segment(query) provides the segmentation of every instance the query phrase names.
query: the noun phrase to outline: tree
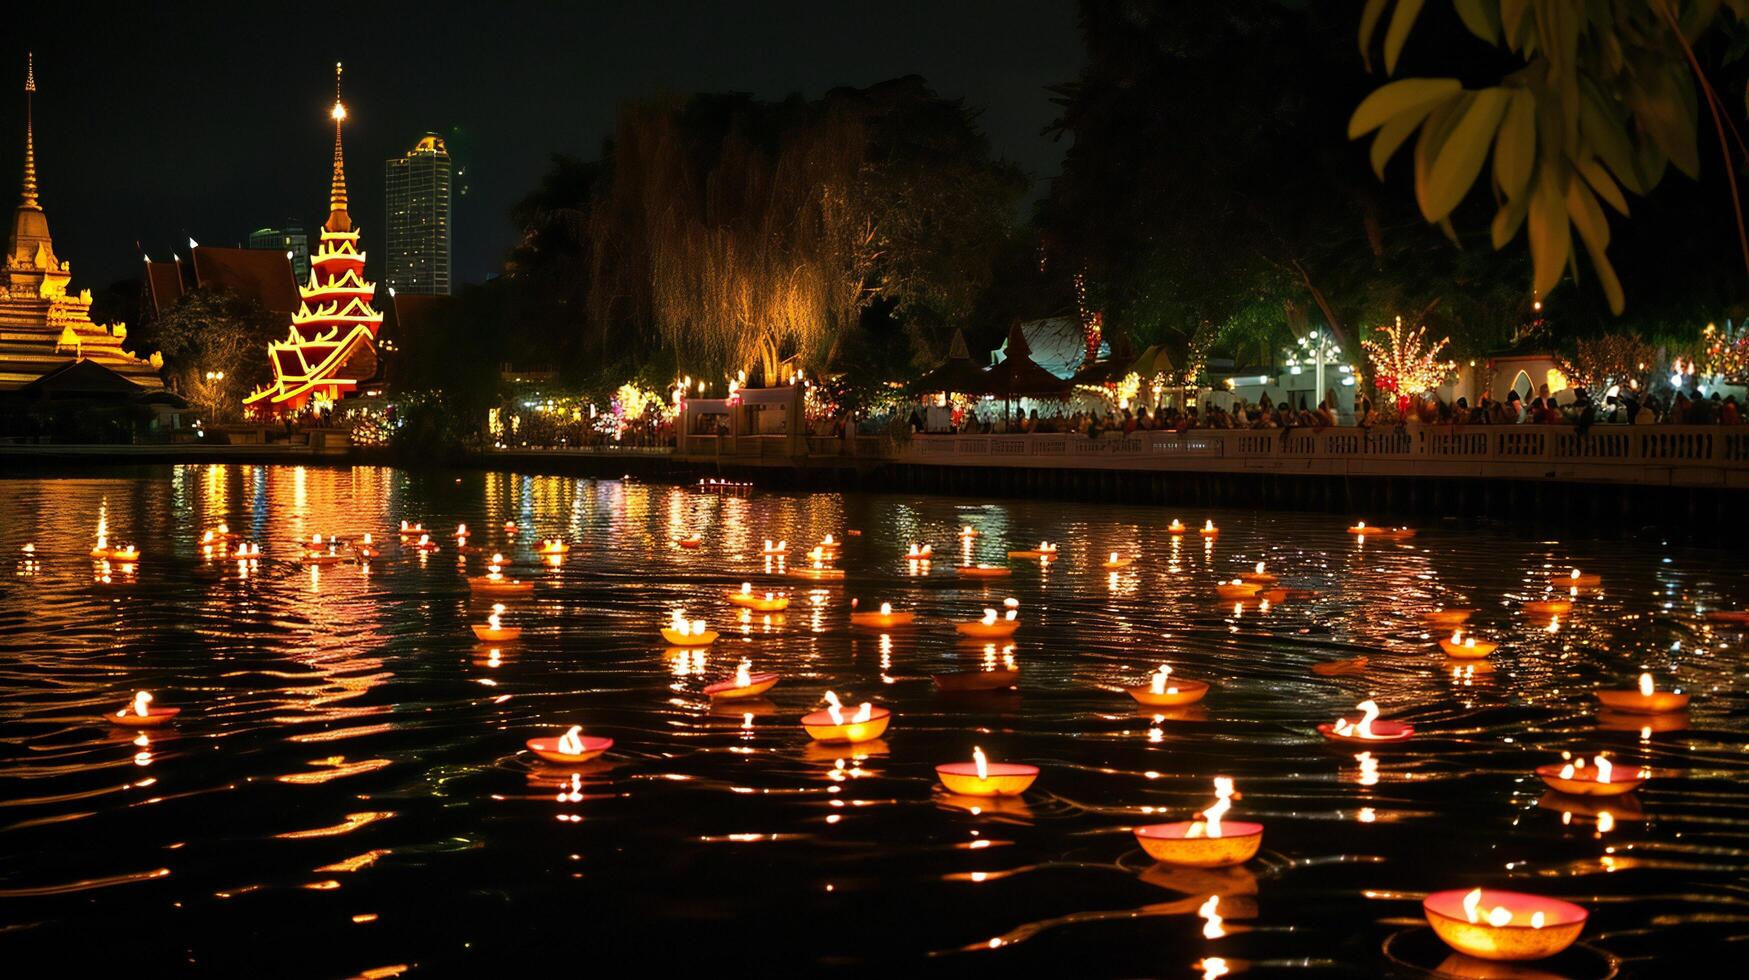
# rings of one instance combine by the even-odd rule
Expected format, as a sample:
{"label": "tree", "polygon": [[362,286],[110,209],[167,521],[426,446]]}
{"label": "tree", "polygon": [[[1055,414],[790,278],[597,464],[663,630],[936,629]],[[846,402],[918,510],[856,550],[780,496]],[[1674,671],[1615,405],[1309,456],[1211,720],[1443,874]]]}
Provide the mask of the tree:
{"label": "tree", "polygon": [[241,398],[272,379],[267,353],[269,342],[283,340],[290,324],[282,317],[262,309],[256,302],[224,289],[201,288],[188,292],[153,322],[151,334],[154,343],[164,356],[167,386],[181,394],[209,421],[223,421],[241,417]]}
{"label": "tree", "polygon": [[[1413,136],[1414,195],[1423,217],[1456,236],[1450,219],[1476,183],[1491,150],[1493,162],[1489,183],[1497,205],[1490,231],[1493,248],[1500,249],[1525,228],[1533,263],[1533,290],[1546,297],[1577,263],[1571,235],[1576,231],[1612,312],[1622,313],[1626,296],[1608,252],[1612,233],[1604,206],[1625,217],[1630,212],[1626,194],[1648,195],[1672,165],[1691,178],[1699,177],[1698,104],[1704,100],[1719,140],[1726,175],[1733,173],[1730,148],[1744,149],[1721,99],[1703,72],[1695,47],[1729,17],[1740,23],[1749,15],[1749,0],[1649,0],[1639,3],[1563,3],[1522,0],[1451,0],[1470,34],[1515,56],[1522,66],[1484,88],[1468,88],[1456,77],[1409,77],[1383,85],[1358,104],[1348,124],[1351,140],[1374,132],[1370,162],[1382,179],[1385,164]],[[1423,8],[1423,0],[1367,0],[1359,26],[1360,49],[1365,57],[1387,10],[1391,15],[1383,43],[1385,72],[1391,75]],[[1727,177],[1739,245],[1747,268],[1749,251],[1736,180]]]}

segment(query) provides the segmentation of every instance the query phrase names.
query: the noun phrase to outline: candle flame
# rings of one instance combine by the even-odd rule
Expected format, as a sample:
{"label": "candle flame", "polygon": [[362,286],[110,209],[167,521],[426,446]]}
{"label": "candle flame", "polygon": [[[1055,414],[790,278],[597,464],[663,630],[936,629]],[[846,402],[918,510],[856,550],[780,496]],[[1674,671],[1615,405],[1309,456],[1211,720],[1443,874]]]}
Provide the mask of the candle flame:
{"label": "candle flame", "polygon": [[1638,685],[1641,696],[1649,698],[1654,694],[1654,685],[1652,676],[1649,672],[1640,674]]}
{"label": "candle flame", "polygon": [[1218,913],[1219,895],[1211,895],[1207,900],[1198,910],[1198,914],[1206,920],[1203,930],[1204,938],[1213,939],[1220,938],[1226,934],[1222,926],[1223,920]]}
{"label": "candle flame", "polygon": [[1545,913],[1539,909],[1531,915],[1530,922],[1531,928],[1539,929],[1543,928],[1545,923]]}
{"label": "candle flame", "polygon": [[1209,957],[1200,961],[1198,967],[1203,970],[1202,980],[1216,980],[1227,975],[1230,971],[1227,962],[1222,957]]}
{"label": "candle flame", "polygon": [[980,782],[988,780],[988,767],[986,755],[982,751],[980,747],[974,746],[973,759],[976,769],[978,778]]}
{"label": "candle flame", "polygon": [[741,595],[746,596],[751,594],[751,586],[750,582],[743,582],[741,588]]}
{"label": "candle flame", "polygon": [[1260,575],[1264,573],[1265,567],[1265,562],[1260,561],[1256,563],[1255,569],[1256,573]]}
{"label": "candle flame", "polygon": [[[1476,888],[1465,896],[1462,904],[1468,921],[1476,924],[1481,921],[1480,905],[1483,897],[1481,888]],[[1512,911],[1504,906],[1496,906],[1485,914],[1489,925],[1497,928],[1510,925],[1514,917]],[[1532,927],[1541,928],[1541,913],[1537,912],[1531,918]]]}
{"label": "candle flame", "polygon": [[853,716],[852,721],[858,724],[865,723],[871,720],[873,707],[870,702],[863,702],[859,707],[857,713]]}
{"label": "candle flame", "polygon": [[1204,530],[1211,530],[1211,531],[1216,529],[1212,519],[1205,521]]}
{"label": "candle flame", "polygon": [[144,718],[148,715],[148,706],[153,700],[152,693],[143,690],[136,693],[130,706],[117,712],[117,717],[126,717],[130,709],[136,716]]}
{"label": "candle flame", "polygon": [[558,750],[562,753],[569,755],[581,755],[584,751],[584,747],[580,738],[581,726],[573,725],[558,741]]}
{"label": "candle flame", "polygon": [[1119,560],[1119,553],[1115,551],[1110,553],[1109,560],[1109,564],[1116,564]]}
{"label": "candle flame", "polygon": [[1172,670],[1170,666],[1163,663],[1151,678],[1150,691],[1156,695],[1166,694],[1168,679]]}
{"label": "candle flame", "polygon": [[1359,704],[1357,708],[1363,712],[1363,717],[1357,728],[1359,736],[1363,738],[1370,738],[1375,737],[1372,730],[1372,723],[1379,717],[1379,709],[1375,702],[1369,699]]}
{"label": "candle flame", "polygon": [[751,664],[750,660],[743,659],[738,665],[734,681],[734,685],[739,688],[749,687],[752,683],[750,671]]}
{"label": "candle flame", "polygon": [[881,616],[890,616],[892,613],[892,608],[890,602],[883,602],[880,607],[879,611]]}
{"label": "candle flame", "polygon": [[842,704],[834,691],[828,690],[823,697],[828,704],[827,711],[834,725],[843,725]]}
{"label": "candle flame", "polygon": [[1603,784],[1611,783],[1613,766],[1606,757],[1600,754],[1594,758],[1594,765],[1597,771],[1596,781]]}
{"label": "candle flame", "polygon": [[1491,926],[1498,927],[1503,927],[1508,925],[1512,922],[1513,914],[1510,910],[1503,906],[1497,906],[1488,913],[1488,921]]}
{"label": "candle flame", "polygon": [[1220,838],[1222,834],[1221,818],[1231,807],[1231,799],[1234,795],[1234,781],[1228,776],[1216,776],[1214,782],[1217,800],[1211,807],[1199,814],[1203,819],[1192,824],[1187,833],[1187,837],[1206,836],[1210,838]]}

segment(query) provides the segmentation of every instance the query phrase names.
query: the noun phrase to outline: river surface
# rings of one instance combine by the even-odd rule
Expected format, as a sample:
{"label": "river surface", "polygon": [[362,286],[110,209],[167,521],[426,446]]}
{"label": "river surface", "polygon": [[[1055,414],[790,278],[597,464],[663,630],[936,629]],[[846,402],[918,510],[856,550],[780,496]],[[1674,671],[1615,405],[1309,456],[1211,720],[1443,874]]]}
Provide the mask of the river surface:
{"label": "river surface", "polygon": [[[1580,945],[1515,976],[1665,975],[1717,961],[1749,938],[1749,720],[1743,635],[1700,614],[1749,602],[1741,555],[1642,539],[1549,541],[1524,528],[1431,522],[1410,540],[1356,539],[1338,516],[897,495],[758,492],[742,498],[656,484],[475,472],[211,465],[89,472],[70,479],[0,478],[0,958],[83,975],[477,975],[538,963],[567,973],[972,974],[1123,976],[1478,974],[1430,938],[1418,900],[1431,890],[1488,886],[1566,897],[1592,912]],[[1232,818],[1265,824],[1262,852],[1243,867],[1210,871],[1155,865],[1129,832],[1136,824],[1189,818],[1212,803],[1216,774],[1237,781]],[[1603,804],[1551,795],[1532,772],[1565,752],[1610,752],[1617,766],[1656,772],[1643,789]],[[940,790],[932,767],[970,758],[973,749],[1043,769],[1023,798],[981,804]],[[894,711],[886,737],[854,748],[812,743],[797,723],[829,690]],[[497,550],[536,591],[506,604],[520,641],[483,645],[469,630],[490,612],[465,582]],[[1358,758],[1314,730],[1369,698],[1418,730],[1411,743]],[[1439,606],[1478,606],[1472,628],[1501,647],[1479,671],[1448,664],[1420,614]],[[1641,671],[1694,695],[1688,713],[1649,720],[1599,713],[1593,690],[1633,687]],[[758,552],[767,537],[801,550],[830,532],[843,542],[843,582],[783,580]],[[1156,714],[1123,694],[1163,662],[1214,687],[1200,706]],[[1265,609],[1216,600],[1213,585],[1259,562],[1311,596]],[[523,741],[576,724],[617,744],[576,773],[532,758]],[[746,659],[783,679],[763,700],[715,708],[701,690]],[[301,539],[371,532],[384,553],[367,565],[304,566]],[[1013,596],[1021,605],[1012,648],[959,644],[952,627]],[[1574,565],[1603,578],[1553,624],[1519,608]],[[1019,668],[1016,691],[944,694],[932,676],[996,665],[1009,655]],[[145,736],[103,721],[142,688],[181,716]],[[744,581],[793,594],[787,613],[741,621],[722,597]],[[262,549],[254,567],[202,560],[201,532],[222,522]],[[445,533],[466,521],[475,551],[416,552],[395,540],[402,519]],[[723,634],[705,651],[672,652],[657,634],[679,607]],[[916,611],[917,625],[885,634],[849,628],[849,601]],[[132,571],[88,558],[100,512],[113,544],[136,543],[144,554]],[[1014,567],[1012,578],[974,582],[953,571],[966,557]],[[1044,538],[1061,544],[1054,564],[1005,557]],[[1217,539],[1167,534],[1171,518],[1219,524]],[[1312,665],[1363,656],[1364,673],[1321,677]],[[573,544],[556,567],[533,553],[543,535]],[[902,559],[912,541],[934,545],[927,568]],[[1099,566],[1113,550],[1136,560],[1112,573]]]}

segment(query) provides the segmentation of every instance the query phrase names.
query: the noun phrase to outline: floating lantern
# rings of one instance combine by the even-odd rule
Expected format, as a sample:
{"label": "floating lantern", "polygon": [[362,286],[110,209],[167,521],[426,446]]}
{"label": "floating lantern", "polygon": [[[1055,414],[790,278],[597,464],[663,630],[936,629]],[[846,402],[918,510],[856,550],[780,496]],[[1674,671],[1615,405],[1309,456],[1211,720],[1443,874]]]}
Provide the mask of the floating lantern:
{"label": "floating lantern", "polygon": [[932,558],[932,546],[928,544],[919,545],[915,543],[911,543],[906,554],[906,558],[911,561],[929,562]]}
{"label": "floating lantern", "polygon": [[1039,768],[1031,765],[1004,763],[989,763],[981,748],[974,747],[973,761],[936,765],[936,772],[943,786],[951,793],[967,796],[987,797],[1019,795],[1032,785],[1039,773]]}
{"label": "floating lantern", "polygon": [[440,550],[440,546],[435,542],[430,539],[429,535],[421,534],[412,546],[416,550],[429,553],[434,553]]}
{"label": "floating lantern", "polygon": [[316,550],[306,551],[302,559],[306,565],[332,565],[348,560],[348,556],[337,551],[335,545],[331,543],[326,551]]}
{"label": "floating lantern", "polygon": [[1550,576],[1550,584],[1557,587],[1576,588],[1592,588],[1601,585],[1601,576],[1593,573],[1582,573],[1579,569],[1575,568],[1568,573],[1561,573]]}
{"label": "floating lantern", "polygon": [[956,568],[957,573],[962,576],[977,578],[998,578],[1011,576],[1012,570],[1005,566],[994,566],[987,564],[982,563],[975,565],[963,565]]}
{"label": "floating lantern", "polygon": [[1465,637],[1461,630],[1455,630],[1451,637],[1439,640],[1439,647],[1452,659],[1470,659],[1485,658],[1497,648],[1497,643],[1485,641],[1477,641],[1473,636]]}
{"label": "floating lantern", "polygon": [[526,741],[527,748],[543,760],[559,764],[571,764],[587,762],[596,758],[612,747],[614,743],[611,738],[585,736],[581,735],[581,726],[574,726],[557,738],[549,737],[531,738]]}
{"label": "floating lantern", "polygon": [[725,593],[726,600],[735,606],[761,612],[775,612],[787,609],[790,603],[789,594],[766,592],[762,595],[754,593],[750,582],[743,582],[740,590]]}
{"label": "floating lantern", "polygon": [[702,546],[702,535],[696,533],[679,538],[675,540],[675,544],[682,549],[696,549]]}
{"label": "floating lantern", "polygon": [[34,556],[36,549],[34,543],[25,543],[21,549],[21,553],[28,557],[30,556]]}
{"label": "floating lantern", "polygon": [[750,673],[751,661],[743,659],[740,663],[733,678],[707,685],[704,689],[704,693],[713,700],[734,700],[755,698],[770,690],[780,679],[777,673]]}
{"label": "floating lantern", "polygon": [[1605,708],[1640,714],[1660,714],[1680,711],[1688,706],[1690,695],[1677,691],[1656,691],[1651,673],[1641,673],[1637,691],[1601,690],[1596,692],[1598,699]]}
{"label": "floating lantern", "polygon": [[1331,661],[1311,665],[1312,672],[1320,676],[1335,676],[1364,673],[1368,663],[1368,658],[1363,656],[1354,658]]}
{"label": "floating lantern", "polygon": [[1119,552],[1109,552],[1108,559],[1102,563],[1102,568],[1109,570],[1114,570],[1127,567],[1133,563],[1133,558],[1125,557],[1120,556]]}
{"label": "floating lantern", "polygon": [[867,702],[862,703],[854,714],[847,719],[843,711],[843,706],[833,691],[828,691],[825,695],[828,708],[804,715],[801,720],[802,725],[812,739],[822,742],[842,742],[857,743],[870,741],[882,737],[890,722],[891,714],[889,709],[876,707]]}
{"label": "floating lantern", "polygon": [[470,537],[471,533],[465,523],[459,523],[453,535],[460,543]]}
{"label": "floating lantern", "polygon": [[787,541],[781,540],[774,542],[770,539],[766,539],[761,552],[766,555],[783,555],[787,553]]}
{"label": "floating lantern", "polygon": [[1041,541],[1036,548],[1010,551],[1007,554],[1009,558],[1020,559],[1054,559],[1058,554],[1058,546],[1047,541]]}
{"label": "floating lantern", "polygon": [[400,537],[418,537],[428,533],[421,523],[410,523],[406,520],[402,520],[400,526],[399,531]]}
{"label": "floating lantern", "polygon": [[471,591],[488,595],[521,595],[532,594],[534,587],[533,583],[506,577],[500,569],[505,559],[501,553],[495,553],[492,557],[487,575],[467,578]]}
{"label": "floating lantern", "polygon": [[1255,566],[1253,571],[1241,573],[1239,579],[1246,583],[1262,585],[1273,583],[1279,580],[1277,576],[1265,570],[1265,562],[1259,561]]}
{"label": "floating lantern", "polygon": [[967,524],[958,532],[958,536],[962,539],[970,539],[978,537],[981,532]]}
{"label": "floating lantern", "polygon": [[828,553],[835,553],[839,548],[839,543],[830,532],[823,536],[821,542],[815,547],[819,550]]}
{"label": "floating lantern", "polygon": [[956,623],[955,628],[960,635],[970,638],[981,640],[1005,639],[1013,634],[1018,628],[1018,601],[1011,598],[1005,614],[999,614],[995,608],[986,608],[982,618],[976,621]]}
{"label": "floating lantern", "polygon": [[1476,888],[1468,892],[1459,889],[1430,893],[1422,904],[1427,921],[1442,941],[1461,953],[1488,960],[1522,961],[1540,959],[1555,955],[1570,946],[1579,936],[1589,913],[1582,907],[1565,901],[1528,894]]}
{"label": "floating lantern", "polygon": [[503,531],[508,535],[515,535],[518,531],[518,527],[515,521],[505,521],[502,527]]}
{"label": "floating lantern", "polygon": [[1233,780],[1225,776],[1216,776],[1214,782],[1217,801],[1208,809],[1201,812],[1199,820],[1138,826],[1134,831],[1136,838],[1151,858],[1169,864],[1205,868],[1228,867],[1244,863],[1256,855],[1262,841],[1263,825],[1249,822],[1227,822],[1222,819],[1236,797]]}
{"label": "floating lantern", "polygon": [[136,546],[129,544],[117,547],[111,550],[108,556],[111,560],[119,562],[133,562],[139,560],[140,552]]}
{"label": "floating lantern", "polygon": [[1299,601],[1314,598],[1319,594],[1314,590],[1295,588],[1276,587],[1262,590],[1258,595],[1261,600],[1275,604],[1281,604],[1291,601]]}
{"label": "floating lantern", "polygon": [[1651,772],[1645,769],[1623,773],[1600,753],[1589,766],[1583,758],[1576,761],[1568,758],[1560,765],[1553,764],[1536,767],[1536,774],[1551,788],[1561,793],[1579,796],[1605,797],[1622,795],[1633,791],[1651,778]]}
{"label": "floating lantern", "polygon": [[495,603],[485,624],[475,624],[471,627],[477,639],[487,642],[506,642],[518,639],[522,633],[522,628],[502,626],[501,617],[506,607],[500,603]]}
{"label": "floating lantern", "polygon": [[136,728],[158,727],[167,723],[180,713],[181,708],[152,706],[153,697],[150,691],[138,691],[130,704],[117,712],[107,716],[112,723],[123,727]]}
{"label": "floating lantern", "polygon": [[1466,607],[1457,607],[1455,608],[1440,608],[1423,613],[1423,618],[1429,625],[1455,627],[1466,623],[1477,610]]}
{"label": "floating lantern", "polygon": [[685,619],[683,612],[676,610],[673,615],[672,625],[661,630],[662,638],[673,647],[702,647],[713,643],[718,637],[718,632],[708,629],[705,621],[701,619],[689,621]]}
{"label": "floating lantern", "polygon": [[560,556],[568,554],[570,546],[560,538],[543,540],[538,550],[542,556]]}
{"label": "floating lantern", "polygon": [[850,617],[851,624],[858,627],[883,629],[909,626],[913,624],[916,615],[911,611],[894,611],[889,603],[883,601],[878,612],[851,612]]}
{"label": "floating lantern", "polygon": [[1339,718],[1333,723],[1325,723],[1317,726],[1319,733],[1329,740],[1351,744],[1391,743],[1405,741],[1413,735],[1413,726],[1405,723],[1379,719],[1379,708],[1373,700],[1365,700],[1356,707],[1363,712],[1363,717],[1357,722],[1352,722],[1345,718]]}
{"label": "floating lantern", "polygon": [[1186,533],[1188,528],[1177,519],[1174,518],[1167,528],[1168,533],[1174,535],[1181,535]]}
{"label": "floating lantern", "polygon": [[1127,693],[1139,703],[1154,707],[1171,707],[1188,705],[1200,701],[1210,689],[1206,682],[1190,680],[1171,681],[1172,668],[1163,663],[1151,677],[1147,685],[1126,688]]}
{"label": "floating lantern", "polygon": [[359,558],[367,560],[379,556],[379,551],[375,548],[372,533],[366,532],[359,543],[355,546],[354,551]]}
{"label": "floating lantern", "polygon": [[1539,616],[1553,616],[1564,615],[1572,609],[1572,602],[1565,599],[1528,600],[1524,603],[1522,608],[1528,613]]}
{"label": "floating lantern", "polygon": [[1218,597],[1225,600],[1246,600],[1254,598],[1261,589],[1261,585],[1245,582],[1238,577],[1230,581],[1217,583],[1216,589]]}
{"label": "floating lantern", "polygon": [[1211,519],[1206,521],[1204,526],[1199,529],[1199,534],[1205,537],[1216,537],[1220,532]]}
{"label": "floating lantern", "polygon": [[1368,534],[1378,534],[1380,529],[1368,526],[1365,521],[1360,521],[1355,525],[1351,526],[1346,530],[1350,535],[1364,536]]}

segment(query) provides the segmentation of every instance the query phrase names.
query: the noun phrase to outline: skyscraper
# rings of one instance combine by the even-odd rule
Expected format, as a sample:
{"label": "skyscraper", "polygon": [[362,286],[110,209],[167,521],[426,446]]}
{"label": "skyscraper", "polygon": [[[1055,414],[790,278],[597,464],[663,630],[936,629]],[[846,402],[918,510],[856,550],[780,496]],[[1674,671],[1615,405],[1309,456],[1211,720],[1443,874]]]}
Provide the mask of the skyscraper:
{"label": "skyscraper", "polygon": [[251,232],[248,239],[248,247],[254,249],[274,249],[286,252],[291,260],[297,283],[301,285],[307,281],[310,269],[308,239],[301,221],[288,218],[282,228],[261,228]]}
{"label": "skyscraper", "polygon": [[441,136],[429,132],[403,156],[385,162],[385,193],[388,254],[385,281],[396,292],[412,294],[447,295],[451,292],[451,159]]}

